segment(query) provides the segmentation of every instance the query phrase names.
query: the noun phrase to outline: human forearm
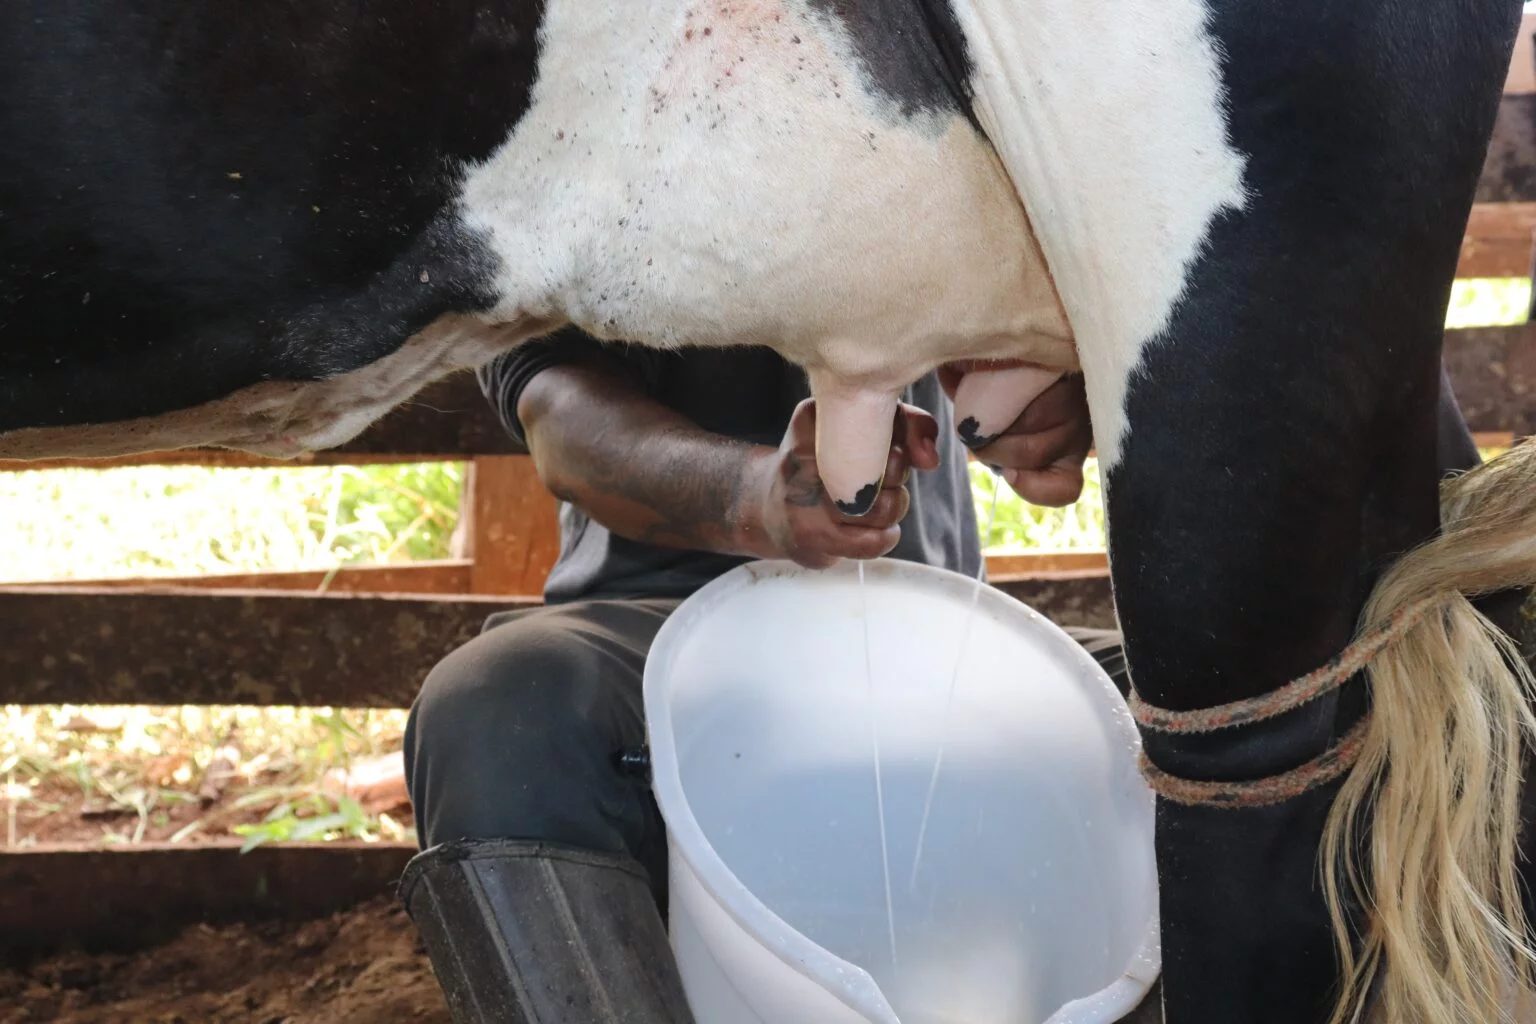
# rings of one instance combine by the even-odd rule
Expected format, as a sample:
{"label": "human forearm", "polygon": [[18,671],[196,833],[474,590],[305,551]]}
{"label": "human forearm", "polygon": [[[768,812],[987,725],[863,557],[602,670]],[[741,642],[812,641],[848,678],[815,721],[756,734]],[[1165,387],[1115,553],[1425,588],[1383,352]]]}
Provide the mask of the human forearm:
{"label": "human forearm", "polygon": [[768,555],[755,501],[749,499],[775,450],[710,433],[640,391],[632,382],[599,366],[575,363],[543,370],[526,385],[516,407],[541,479],[557,496],[576,505],[617,535],[651,544],[732,554]]}
{"label": "human forearm", "polygon": [[864,516],[850,517],[837,508],[824,491],[815,460],[815,406],[807,400],[794,411],[778,448],[754,445],[708,432],[644,393],[631,379],[595,363],[577,361],[543,368],[522,387],[515,410],[542,480],[555,494],[577,505],[617,535],[653,544],[763,558],[787,558],[809,567],[827,567],[842,558],[876,558],[895,547],[910,498],[904,483],[911,468],[930,469],[938,464],[936,421],[923,410],[904,405],[880,492]]}

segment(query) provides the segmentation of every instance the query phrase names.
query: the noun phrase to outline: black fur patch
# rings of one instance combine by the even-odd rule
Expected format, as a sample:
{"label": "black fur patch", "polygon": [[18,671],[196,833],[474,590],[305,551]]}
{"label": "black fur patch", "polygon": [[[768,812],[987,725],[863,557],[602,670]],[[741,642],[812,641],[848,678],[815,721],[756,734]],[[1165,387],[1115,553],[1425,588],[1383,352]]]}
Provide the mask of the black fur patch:
{"label": "black fur patch", "polygon": [[115,4],[19,0],[0,9],[0,272],[0,430],[116,420],[194,406],[263,380],[326,378],[376,361],[441,314],[486,307],[493,264],[488,248],[463,231],[451,206],[459,167],[489,155],[527,109],[537,58],[541,0],[348,3],[337,0],[287,0],[253,5],[224,0],[167,6],[136,0]]}
{"label": "black fur patch", "polygon": [[849,516],[863,516],[869,512],[876,500],[881,489],[880,481],[868,483],[859,491],[851,502],[836,501],[835,503],[840,512]]}
{"label": "black fur patch", "polygon": [[997,435],[980,435],[979,430],[979,421],[974,417],[969,416],[961,420],[956,429],[963,443],[972,450],[977,450],[985,447],[990,444],[996,439]]}
{"label": "black fur patch", "polygon": [[[1115,597],[1136,689],[1150,704],[1177,709],[1208,707],[1267,692],[1335,657],[1351,637],[1362,602],[1384,565],[1436,529],[1438,367],[1445,303],[1519,14],[1518,3],[1398,0],[1208,0],[1211,30],[1223,49],[1231,141],[1247,158],[1248,206],[1218,218],[1163,336],[1146,346],[1125,400],[1130,429],[1119,462],[1106,478]],[[1157,828],[1165,1008],[1169,1020],[1278,1024],[1325,1019],[1339,983],[1330,923],[1317,883],[1319,838],[1336,788],[1327,787],[1269,807],[1249,810],[1192,809],[1161,801]],[[1267,722],[1201,735],[1144,734],[1146,753],[1159,768],[1193,779],[1256,779],[1290,770],[1320,753],[1365,711],[1366,687],[1353,685]]]}
{"label": "black fur patch", "polygon": [[948,0],[810,0],[811,9],[825,12],[844,23],[866,71],[876,88],[898,106],[904,116],[933,111],[958,111],[970,118],[970,81],[972,69],[965,40]]}

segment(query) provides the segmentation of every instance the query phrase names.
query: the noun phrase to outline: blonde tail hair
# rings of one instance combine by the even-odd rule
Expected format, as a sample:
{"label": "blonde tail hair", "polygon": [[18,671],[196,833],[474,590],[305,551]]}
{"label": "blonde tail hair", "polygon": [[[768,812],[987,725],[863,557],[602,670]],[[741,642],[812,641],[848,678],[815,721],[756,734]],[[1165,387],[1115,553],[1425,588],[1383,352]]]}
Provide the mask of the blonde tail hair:
{"label": "blonde tail hair", "polygon": [[[1442,484],[1442,533],[1400,559],[1379,581],[1363,613],[1362,632],[1380,628],[1402,609],[1427,601],[1432,607],[1370,666],[1372,710],[1364,748],[1330,811],[1320,852],[1324,889],[1342,962],[1343,988],[1331,1024],[1365,1021],[1368,999],[1386,1024],[1491,1024],[1509,1020],[1511,995],[1531,987],[1533,958],[1517,873],[1523,746],[1536,738],[1531,702],[1536,685],[1512,641],[1473,607],[1467,598],[1536,582],[1536,445],[1529,440],[1470,472]],[[1361,943],[1355,948],[1345,906],[1351,895],[1363,911]]]}

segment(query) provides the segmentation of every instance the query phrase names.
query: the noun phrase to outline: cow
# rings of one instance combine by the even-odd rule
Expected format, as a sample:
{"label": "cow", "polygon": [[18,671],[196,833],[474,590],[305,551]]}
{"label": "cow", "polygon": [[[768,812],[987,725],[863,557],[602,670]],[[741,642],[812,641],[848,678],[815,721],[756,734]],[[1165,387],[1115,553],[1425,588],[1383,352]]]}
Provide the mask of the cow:
{"label": "cow", "polygon": [[1516,0],[609,0],[280,1],[268,4],[13,0],[0,16],[0,458],[99,456],[211,443],[280,457],[343,442],[430,380],[565,324],[651,347],[763,343],[805,367],[818,403],[818,458],[829,494],[855,514],[878,488],[897,392],[937,366],[963,372],[955,402],[967,440],[982,445],[1063,372],[1083,373],[1106,479],[1112,573],[1158,807],[1165,1016],[1172,1023],[1350,1021],[1374,998],[1382,1019],[1440,1024],[1493,1020],[1529,962],[1513,866],[1521,741],[1532,730],[1523,685],[1460,591],[1496,591],[1531,577],[1529,452],[1455,490],[1442,533],[1436,439],[1442,315],[1520,11]]}

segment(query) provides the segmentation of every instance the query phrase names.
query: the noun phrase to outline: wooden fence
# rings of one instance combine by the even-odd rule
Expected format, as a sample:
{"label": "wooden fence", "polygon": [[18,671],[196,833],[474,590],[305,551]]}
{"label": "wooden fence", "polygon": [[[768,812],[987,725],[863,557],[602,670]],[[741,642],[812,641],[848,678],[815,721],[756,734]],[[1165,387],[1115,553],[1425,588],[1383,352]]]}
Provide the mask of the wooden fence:
{"label": "wooden fence", "polygon": [[[408,703],[431,664],[473,635],[491,610],[535,602],[559,548],[554,504],[525,457],[514,455],[471,377],[443,381],[348,445],[292,462],[272,462],[229,452],[193,451],[72,465],[192,464],[226,466],[351,464],[462,459],[470,463],[458,557],[440,562],[309,572],[0,587],[0,703],[220,703],[399,707]],[[0,900],[0,946],[47,944],[66,936],[130,940],[191,916],[211,918],[260,912],[305,915],[348,904],[388,879],[407,853],[398,847],[342,847],[281,847],[237,863],[229,850],[152,847],[134,853],[77,850],[0,854],[0,892],[33,894],[26,899]],[[1529,277],[1536,229],[1536,71],[1529,48],[1536,25],[1527,19],[1461,255],[1458,277]],[[1460,402],[1480,440],[1494,444],[1536,432],[1536,328],[1524,325],[1448,332],[1445,354]],[[1111,625],[1113,612],[1103,554],[1011,557],[988,560],[994,583],[1064,624]],[[26,471],[65,464],[0,462],[0,471]],[[296,883],[326,871],[329,885]]]}

